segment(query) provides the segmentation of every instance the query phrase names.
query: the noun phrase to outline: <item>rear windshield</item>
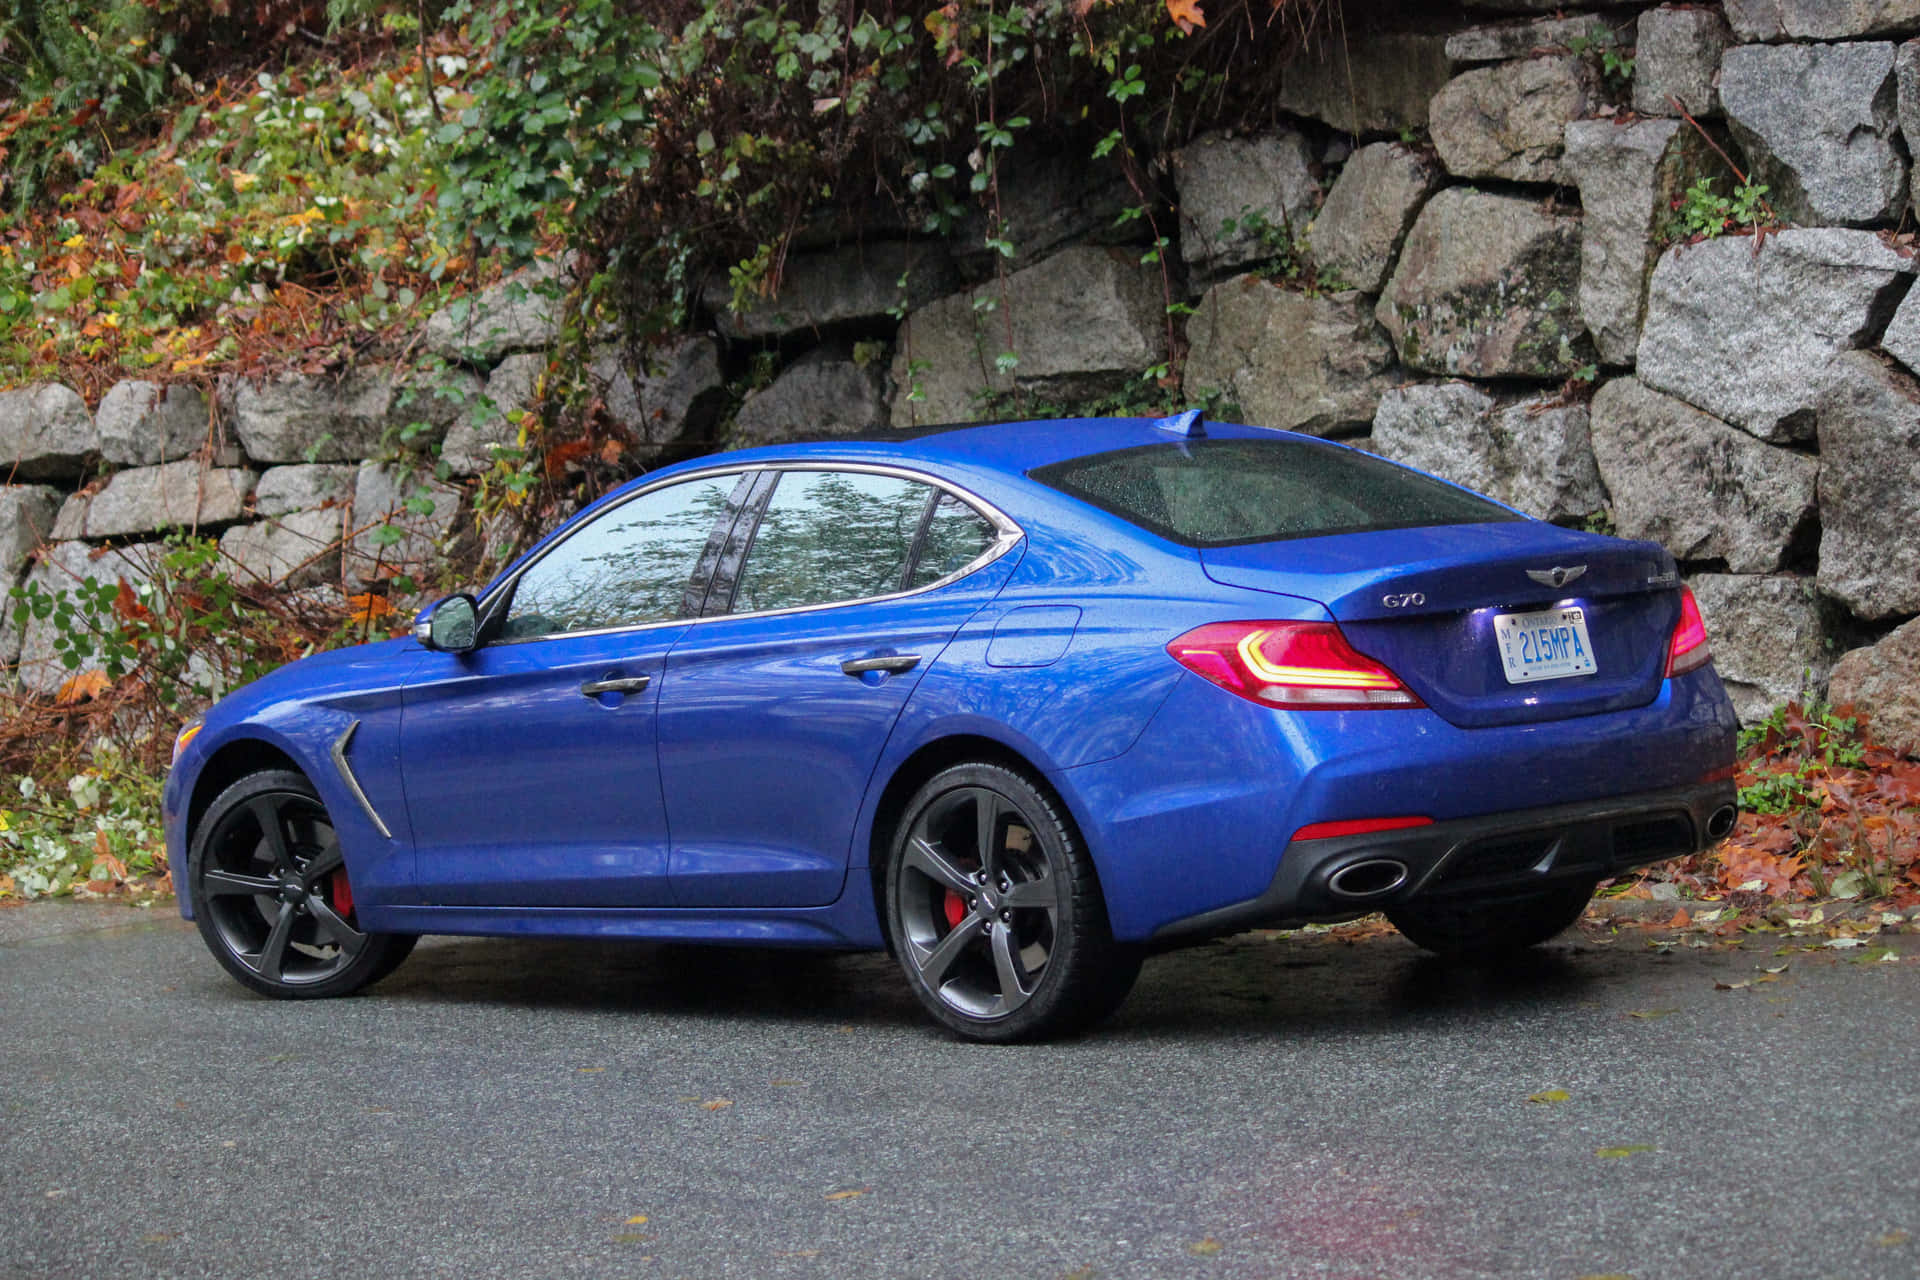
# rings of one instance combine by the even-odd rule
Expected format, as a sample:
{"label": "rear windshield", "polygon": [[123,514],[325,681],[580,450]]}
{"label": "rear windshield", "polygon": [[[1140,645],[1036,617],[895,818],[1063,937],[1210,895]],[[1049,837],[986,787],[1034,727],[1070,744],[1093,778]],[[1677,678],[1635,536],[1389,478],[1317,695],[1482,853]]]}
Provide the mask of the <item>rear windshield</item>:
{"label": "rear windshield", "polygon": [[1477,496],[1364,453],[1334,445],[1304,440],[1220,439],[1157,444],[1083,457],[1035,469],[1033,478],[1171,540],[1192,546],[1212,547],[1346,533],[1440,525],[1510,521],[1524,518]]}

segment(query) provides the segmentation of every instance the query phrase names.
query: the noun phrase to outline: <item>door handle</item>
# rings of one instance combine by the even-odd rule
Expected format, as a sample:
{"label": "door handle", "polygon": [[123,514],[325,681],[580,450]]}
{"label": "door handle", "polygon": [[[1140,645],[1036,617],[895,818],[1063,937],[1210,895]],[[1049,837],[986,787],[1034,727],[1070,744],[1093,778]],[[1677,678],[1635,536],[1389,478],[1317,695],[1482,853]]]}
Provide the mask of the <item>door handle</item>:
{"label": "door handle", "polygon": [[637,693],[646,689],[650,683],[650,676],[643,675],[629,678],[615,678],[583,683],[580,687],[580,692],[583,696],[591,698],[607,693],[626,694]]}
{"label": "door handle", "polygon": [[841,663],[841,669],[844,674],[855,677],[871,672],[903,673],[909,671],[919,664],[921,657],[916,654],[897,654],[849,660]]}

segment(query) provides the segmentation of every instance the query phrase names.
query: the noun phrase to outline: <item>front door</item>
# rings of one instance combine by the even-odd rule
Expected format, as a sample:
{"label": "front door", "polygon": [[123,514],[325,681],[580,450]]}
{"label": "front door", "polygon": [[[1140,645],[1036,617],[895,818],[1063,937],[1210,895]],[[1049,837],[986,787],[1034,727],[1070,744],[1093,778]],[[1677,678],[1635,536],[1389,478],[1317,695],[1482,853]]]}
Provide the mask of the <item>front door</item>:
{"label": "front door", "polygon": [[700,477],[641,492],[562,533],[489,601],[486,642],[469,654],[430,653],[409,682],[402,732],[403,775],[416,846],[416,875],[423,902],[433,905],[607,907],[669,905],[669,838],[656,752],[656,711],[667,653],[695,611],[718,553],[750,483],[737,472]]}

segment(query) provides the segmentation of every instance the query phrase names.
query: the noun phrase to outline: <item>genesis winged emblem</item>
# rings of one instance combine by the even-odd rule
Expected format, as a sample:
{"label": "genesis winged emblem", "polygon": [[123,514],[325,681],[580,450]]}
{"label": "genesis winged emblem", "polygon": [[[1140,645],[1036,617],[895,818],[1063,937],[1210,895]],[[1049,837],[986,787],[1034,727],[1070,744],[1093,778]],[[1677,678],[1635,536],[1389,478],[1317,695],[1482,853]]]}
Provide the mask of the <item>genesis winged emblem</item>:
{"label": "genesis winged emblem", "polygon": [[1538,584],[1556,588],[1563,587],[1584,575],[1588,566],[1579,565],[1568,567],[1556,566],[1550,569],[1526,571],[1527,576]]}

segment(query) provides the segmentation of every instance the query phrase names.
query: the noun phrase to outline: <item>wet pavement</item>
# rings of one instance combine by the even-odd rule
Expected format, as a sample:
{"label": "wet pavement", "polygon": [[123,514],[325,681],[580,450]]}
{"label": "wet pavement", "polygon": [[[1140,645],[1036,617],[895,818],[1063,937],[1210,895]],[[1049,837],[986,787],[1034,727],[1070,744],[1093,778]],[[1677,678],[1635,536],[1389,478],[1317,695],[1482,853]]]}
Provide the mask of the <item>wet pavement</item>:
{"label": "wet pavement", "polygon": [[1775,936],[1736,949],[1652,948],[1643,929],[1588,930],[1493,971],[1428,960],[1397,937],[1248,936],[1150,962],[1132,999],[1100,1031],[1072,1042],[1001,1050],[957,1044],[926,1022],[887,959],[606,944],[427,939],[395,976],[355,999],[293,1004],[256,999],[227,978],[172,910],[58,903],[0,910],[0,1276],[410,1276],[1391,1277],[1916,1277],[1920,1260],[1920,935],[1780,957]]}

